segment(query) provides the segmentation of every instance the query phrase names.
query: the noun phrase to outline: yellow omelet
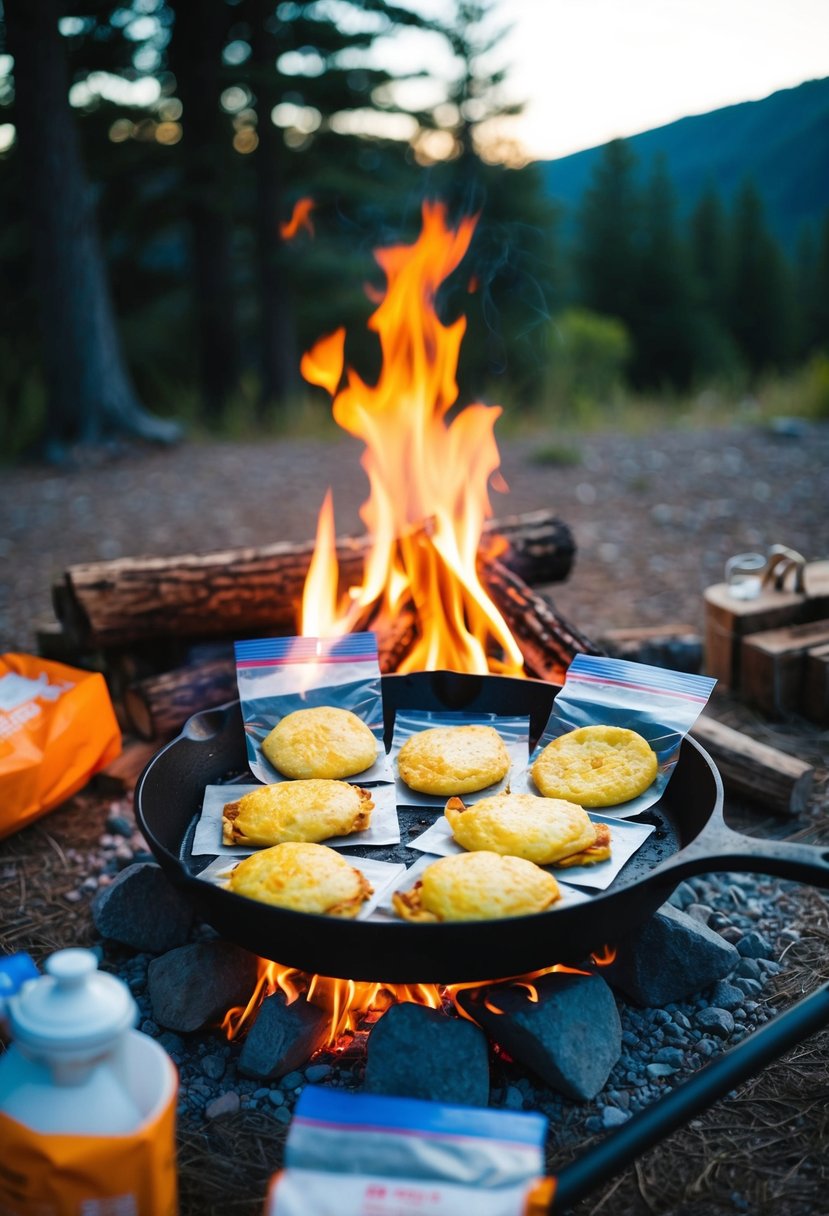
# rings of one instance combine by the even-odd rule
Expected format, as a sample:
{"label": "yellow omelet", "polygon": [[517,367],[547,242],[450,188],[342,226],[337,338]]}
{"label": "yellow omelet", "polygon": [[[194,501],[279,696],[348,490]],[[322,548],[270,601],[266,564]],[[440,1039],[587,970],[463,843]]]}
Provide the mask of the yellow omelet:
{"label": "yellow omelet", "polygon": [[487,850],[524,859],[540,865],[548,865],[593,845],[596,837],[596,828],[583,808],[571,802],[528,794],[502,793],[486,798],[467,808],[459,798],[451,798],[446,804],[445,813],[455,840],[464,848],[471,851]]}
{"label": "yellow omelet", "polygon": [[557,738],[547,745],[535,761],[531,770],[533,781],[544,796],[570,800],[584,807],[610,806],[629,801],[645,791],[655,779],[658,769],[658,758],[646,740],[636,732],[622,727],[595,725],[578,728]]}
{"label": "yellow omelet", "polygon": [[300,842],[285,842],[263,850],[241,861],[230,874],[229,889],[234,892],[265,903],[296,911],[351,918],[356,917],[362,905],[372,895],[372,888],[363,874],[336,851],[320,844]]}
{"label": "yellow omelet", "polygon": [[227,845],[269,846],[289,841],[317,842],[336,836],[347,835],[364,830],[369,825],[374,803],[369,792],[346,782],[326,779],[306,779],[273,784],[243,795],[239,800],[226,804],[223,811],[223,843]]}
{"label": "yellow omelet", "polygon": [[429,728],[408,738],[401,747],[398,756],[398,769],[401,778],[409,788],[419,792],[441,796],[478,791],[501,780],[509,771],[510,757],[503,739],[493,727],[482,725]]}
{"label": "yellow omelet", "polygon": [[377,741],[367,724],[351,711],[335,707],[322,706],[298,710],[288,714],[275,726],[262,743],[262,752],[282,776],[297,779],[344,779],[364,771],[373,765],[377,756]]}
{"label": "yellow omelet", "polygon": [[428,866],[410,891],[393,893],[392,900],[395,911],[403,919],[422,922],[473,921],[527,915],[547,910],[560,896],[560,890],[554,877],[529,861],[488,851],[480,851],[441,858]]}

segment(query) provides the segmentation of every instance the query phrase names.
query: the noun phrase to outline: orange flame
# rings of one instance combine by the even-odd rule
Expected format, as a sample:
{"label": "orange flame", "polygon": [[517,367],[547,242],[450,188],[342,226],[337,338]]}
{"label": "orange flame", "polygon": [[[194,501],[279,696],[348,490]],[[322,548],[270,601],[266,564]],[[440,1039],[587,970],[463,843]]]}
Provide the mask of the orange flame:
{"label": "orange flame", "polygon": [[492,515],[487,486],[506,488],[502,478],[496,480],[500,459],[492,430],[501,408],[472,404],[447,421],[458,395],[456,372],[465,318],[443,325],[434,306],[439,287],[466,255],[477,220],[467,217],[454,230],[447,225],[444,206],[424,203],[421,235],[414,244],[379,249],[375,256],[387,277],[387,288],[367,325],[379,335],[383,363],[377,382],[370,386],[350,367],[343,368],[344,332],[340,330],[317,343],[303,360],[301,372],[310,383],[324,386],[333,398],[333,417],[344,429],[367,444],[361,462],[369,478],[370,494],[360,513],[372,539],[361,582],[338,601],[336,556],[332,546],[307,577],[301,631],[305,635],[340,635],[377,613],[390,621],[404,608],[415,608],[420,637],[400,667],[401,671],[444,668],[484,674],[489,671],[523,675],[523,657],[506,623],[481,584],[475,564],[485,519]]}
{"label": "orange flame", "polygon": [[296,237],[301,228],[306,230],[310,236],[314,236],[314,226],[310,217],[315,205],[314,200],[309,197],[303,197],[296,201],[290,219],[280,223],[279,228],[280,237],[287,243]]}
{"label": "orange flame", "polygon": [[[482,990],[490,986],[488,981],[441,985],[427,983],[399,984],[348,980],[309,974],[265,959],[259,959],[259,973],[255,987],[246,1005],[230,1008],[222,1021],[222,1029],[232,1042],[250,1027],[263,1000],[278,991],[283,991],[289,1005],[301,997],[330,1014],[326,1047],[335,1047],[342,1036],[358,1032],[361,1022],[375,1020],[394,1003],[412,1002],[436,1009],[452,1006],[461,1017],[474,1022],[473,1016],[459,1003],[459,993],[469,990]],[[538,993],[533,981],[552,973],[591,974],[562,964],[555,964],[523,975],[492,982],[502,986],[511,985],[526,989],[528,1001],[538,1002]],[[492,994],[484,996],[483,1004],[496,1014],[504,1012],[494,1003]]]}

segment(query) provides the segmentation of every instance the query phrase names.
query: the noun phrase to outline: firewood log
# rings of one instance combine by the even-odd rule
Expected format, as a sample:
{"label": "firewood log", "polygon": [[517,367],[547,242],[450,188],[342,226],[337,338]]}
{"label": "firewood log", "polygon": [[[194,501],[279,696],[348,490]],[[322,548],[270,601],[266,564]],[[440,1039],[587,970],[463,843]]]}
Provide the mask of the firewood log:
{"label": "firewood log", "polygon": [[577,653],[596,655],[604,653],[573,625],[560,616],[549,599],[537,593],[500,561],[487,563],[483,570],[483,581],[489,593],[506,620],[523,656],[526,667],[534,676],[561,684],[567,668]]}
{"label": "firewood log", "polygon": [[[64,630],[78,649],[106,648],[147,638],[174,637],[198,638],[251,636],[293,632],[296,628],[296,614],[314,545],[280,542],[265,546],[233,549],[201,555],[126,558],[71,566],[53,592],[53,605]],[[570,572],[575,547],[569,528],[545,510],[488,522],[482,543],[483,562],[508,542],[499,560],[520,573],[522,578],[537,584],[564,580]],[[359,581],[369,542],[367,538],[341,538],[336,542],[342,587]]]}

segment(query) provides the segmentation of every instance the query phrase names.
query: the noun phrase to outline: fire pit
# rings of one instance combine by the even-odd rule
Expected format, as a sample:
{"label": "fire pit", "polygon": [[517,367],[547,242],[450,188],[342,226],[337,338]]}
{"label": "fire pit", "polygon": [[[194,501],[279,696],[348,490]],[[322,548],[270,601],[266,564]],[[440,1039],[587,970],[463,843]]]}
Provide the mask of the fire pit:
{"label": "fire pit", "polygon": [[[421,925],[351,921],[319,917],[260,905],[200,881],[188,852],[188,838],[206,784],[245,770],[244,737],[237,705],[194,718],[183,735],[152,760],[136,789],[136,813],[142,829],[160,864],[207,921],[228,937],[259,955],[325,975],[400,982],[437,981],[479,981],[513,975],[555,962],[577,962],[609,940],[638,926],[667,898],[680,880],[691,874],[740,867],[829,886],[829,861],[824,850],[793,844],[767,846],[731,831],[722,823],[722,790],[716,771],[701,748],[688,740],[660,805],[652,811],[657,825],[652,846],[630,861],[614,887],[583,905],[487,924],[485,931],[475,922]],[[491,676],[479,677],[440,672],[383,677],[384,706],[390,723],[396,708],[459,707],[513,712],[519,707],[529,710],[536,737],[556,693],[551,685]]]}

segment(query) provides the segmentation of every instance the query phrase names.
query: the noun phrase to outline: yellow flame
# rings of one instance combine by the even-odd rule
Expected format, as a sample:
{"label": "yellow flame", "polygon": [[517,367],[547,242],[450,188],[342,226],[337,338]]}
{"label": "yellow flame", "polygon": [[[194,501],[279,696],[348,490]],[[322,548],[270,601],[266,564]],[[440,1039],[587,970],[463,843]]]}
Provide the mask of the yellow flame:
{"label": "yellow flame", "polygon": [[[493,431],[501,409],[473,403],[446,421],[458,398],[456,372],[465,318],[443,325],[434,306],[438,289],[467,253],[477,220],[468,217],[451,229],[442,204],[423,206],[421,235],[414,244],[381,248],[375,255],[386,275],[387,287],[367,325],[379,336],[383,363],[376,384],[368,384],[349,366],[343,371],[344,331],[318,342],[302,363],[303,376],[331,393],[335,421],[366,444],[362,459],[371,490],[360,514],[373,541],[364,566],[362,585],[338,601],[336,594],[325,597],[328,620],[322,620],[319,594],[314,594],[313,626],[303,611],[301,633],[318,636],[344,633],[375,612],[389,620],[408,604],[416,611],[420,636],[399,670],[451,669],[479,673],[494,671],[523,675],[523,657],[504,619],[481,584],[476,566],[483,524],[492,512],[487,490],[501,463]],[[336,563],[330,550],[324,561],[333,569],[327,585],[336,584]]]}

